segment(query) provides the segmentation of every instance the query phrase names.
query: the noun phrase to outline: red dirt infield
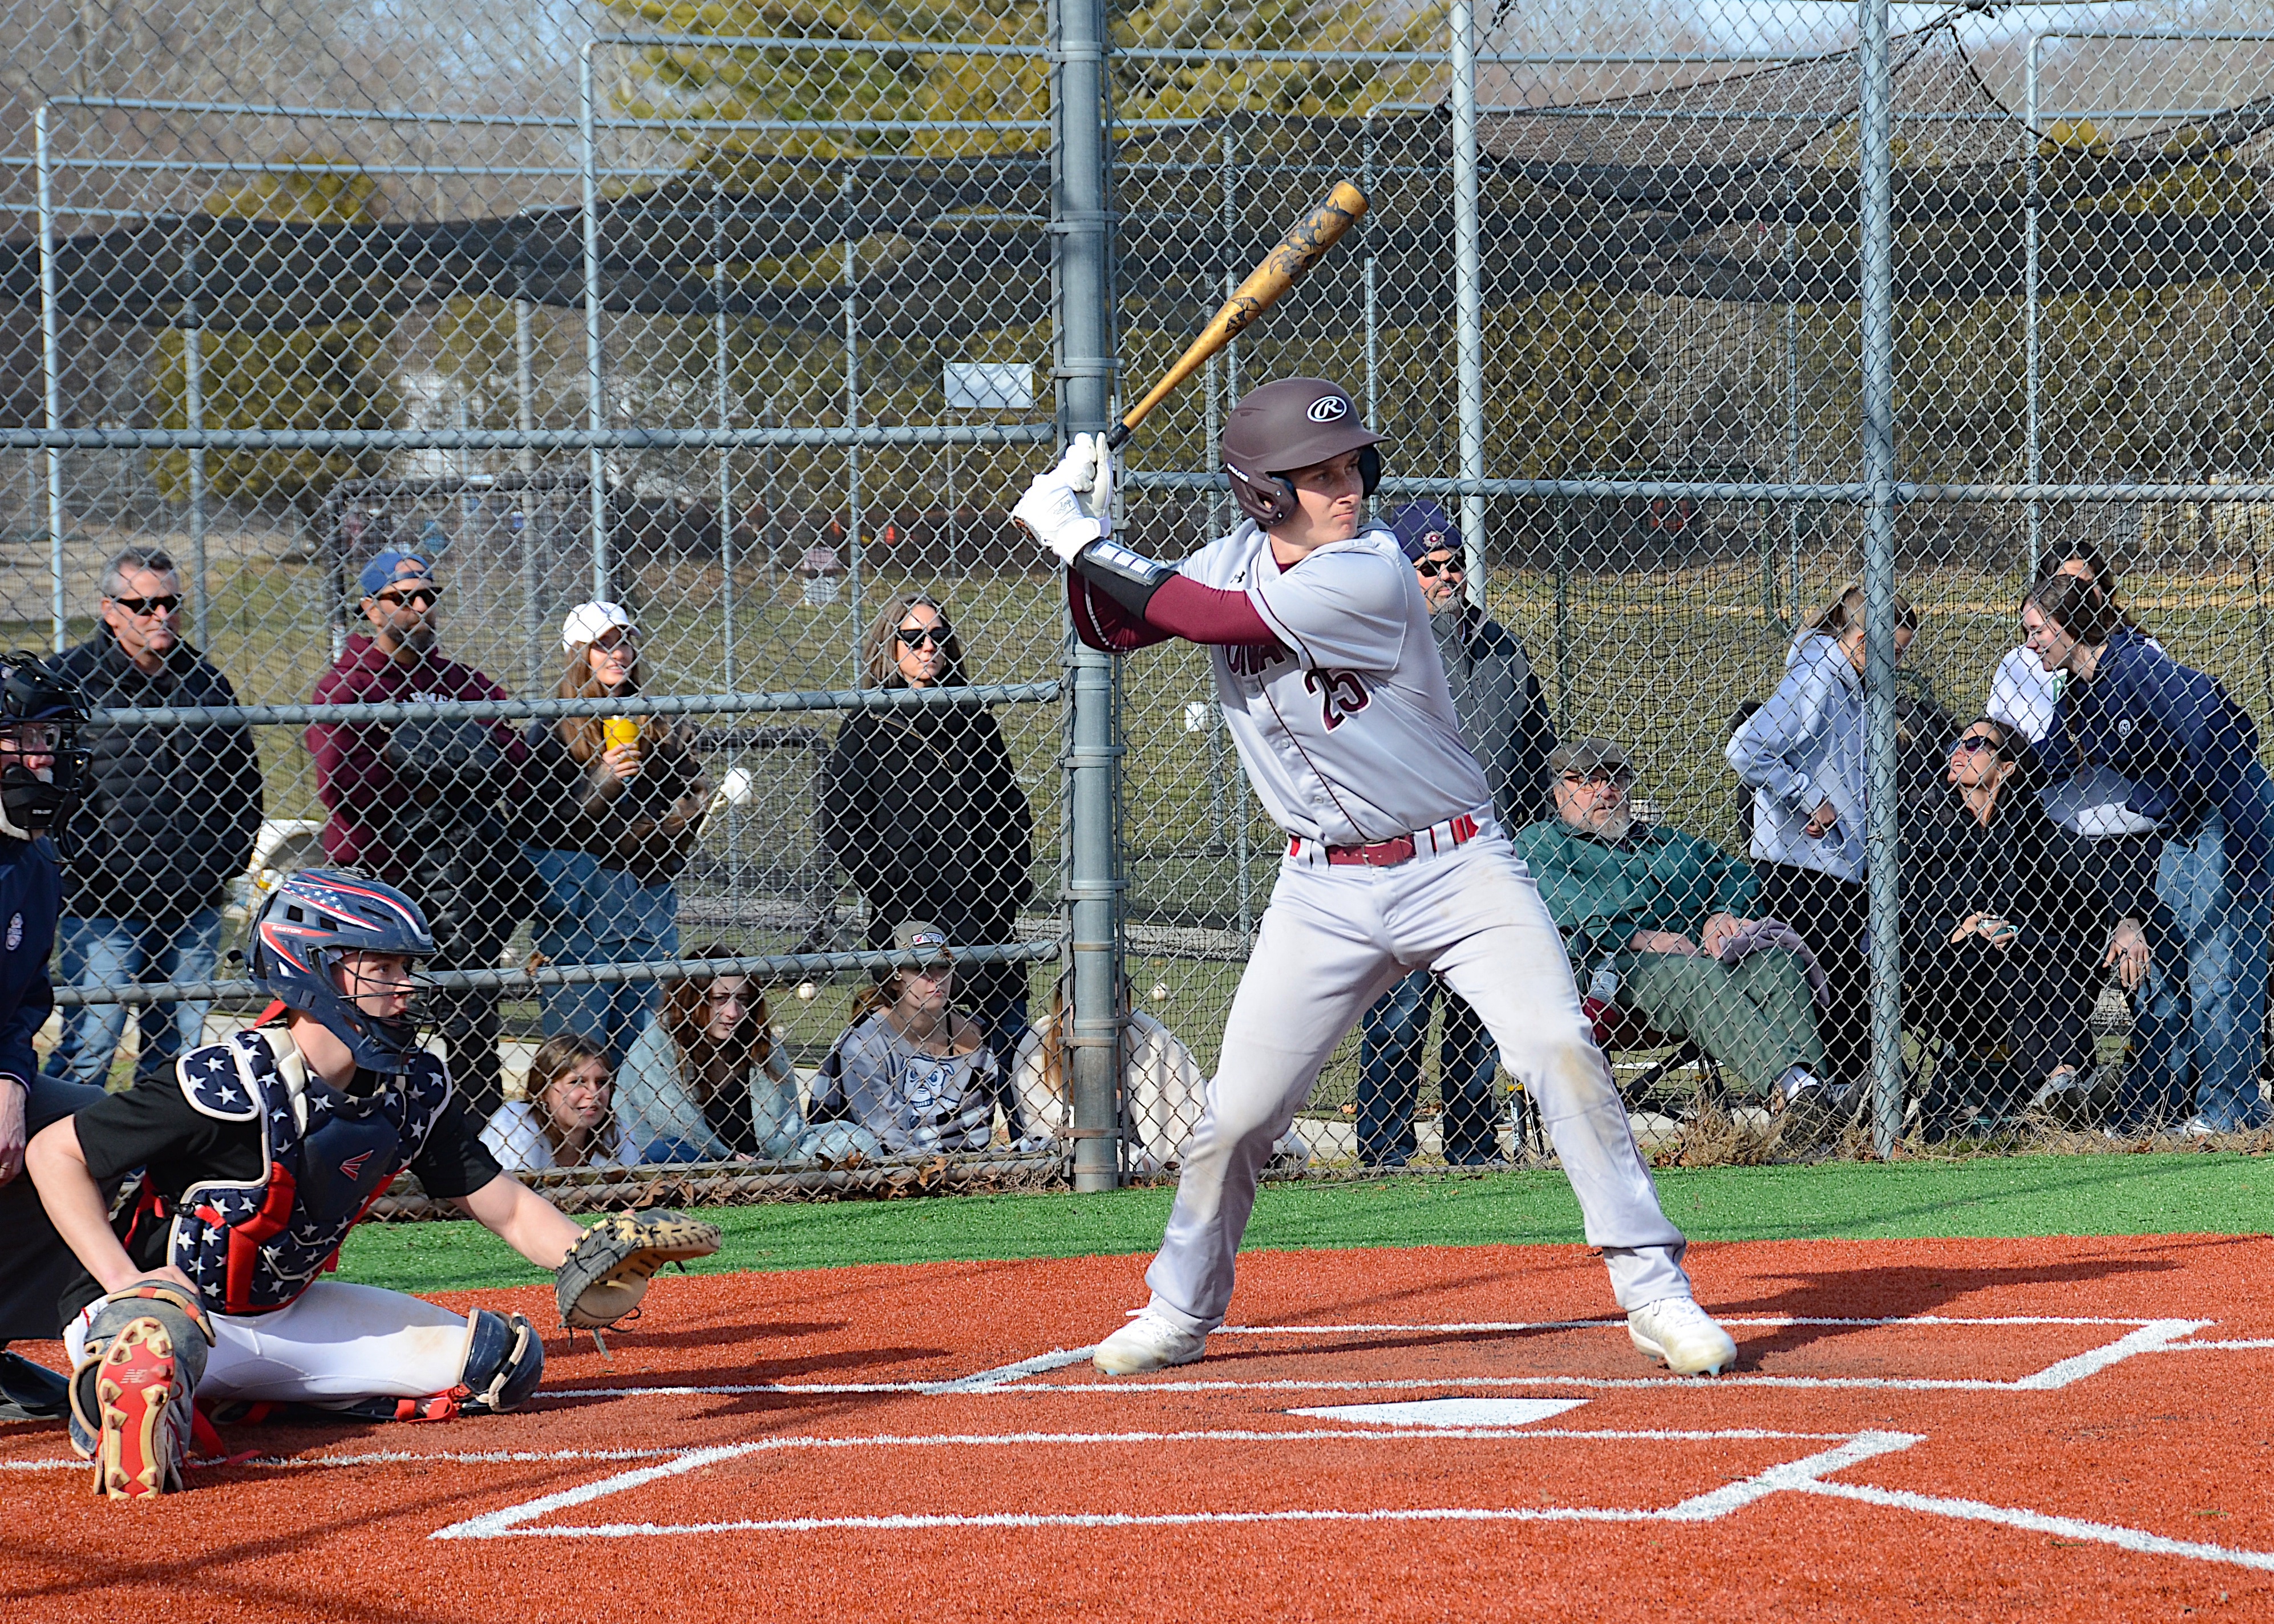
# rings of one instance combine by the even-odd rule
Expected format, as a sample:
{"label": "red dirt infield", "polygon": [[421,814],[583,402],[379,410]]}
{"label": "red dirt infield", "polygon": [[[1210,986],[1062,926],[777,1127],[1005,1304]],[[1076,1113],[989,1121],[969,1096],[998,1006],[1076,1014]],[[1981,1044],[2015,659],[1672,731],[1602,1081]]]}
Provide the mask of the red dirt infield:
{"label": "red dirt infield", "polygon": [[[191,1492],[136,1506],[96,1501],[54,1425],[0,1425],[0,1613],[12,1620],[681,1620],[725,1618],[1139,1619],[2162,1619],[2274,1614],[2274,1240],[2194,1237],[2147,1239],[1720,1244],[1692,1252],[1699,1296],[1739,1340],[1741,1369],[1722,1380],[1673,1380],[1632,1352],[1598,1260],[1576,1247],[1249,1254],[1230,1326],[1199,1365],[1116,1382],[1075,1357],[1142,1297],[1141,1258],[665,1278],[608,1357],[556,1332],[540,1396],[516,1415],[436,1425],[223,1429],[253,1461],[193,1470]],[[546,1312],[550,1294],[536,1288],[444,1300]]]}

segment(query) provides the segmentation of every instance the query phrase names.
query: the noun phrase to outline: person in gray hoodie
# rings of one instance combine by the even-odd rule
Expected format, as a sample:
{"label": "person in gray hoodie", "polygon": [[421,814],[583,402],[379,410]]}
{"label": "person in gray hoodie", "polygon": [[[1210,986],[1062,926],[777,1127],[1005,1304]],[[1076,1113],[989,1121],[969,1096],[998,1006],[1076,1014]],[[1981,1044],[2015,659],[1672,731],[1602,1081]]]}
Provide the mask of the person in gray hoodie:
{"label": "person in gray hoodie", "polygon": [[[1510,833],[1553,812],[1547,763],[1558,741],[1536,676],[1522,645],[1468,596],[1465,541],[1449,515],[1434,502],[1410,503],[1389,515],[1389,524],[1415,569],[1465,740],[1486,775],[1500,823]],[[1419,970],[1395,984],[1367,1011],[1360,1026],[1360,1076],[1356,1096],[1359,1161],[1369,1165],[1403,1165],[1419,1146],[1413,1124],[1432,1007],[1441,989],[1432,974]],[[1449,1162],[1472,1165],[1493,1161],[1499,1154],[1494,1082],[1497,1059],[1488,1035],[1468,1005],[1447,991],[1440,1059],[1443,1154]]]}
{"label": "person in gray hoodie", "polygon": [[[1827,1068],[1844,1090],[1861,1086],[1869,1074],[1868,968],[1865,950],[1864,622],[1862,589],[1850,584],[1799,636],[1775,693],[1734,731],[1724,750],[1728,764],[1754,793],[1751,851],[1762,881],[1760,912],[1796,928],[1808,943],[1829,980],[1829,1004],[1822,1026]],[[1899,596],[1896,600],[1895,658],[1902,659],[1917,631],[1916,611]]]}

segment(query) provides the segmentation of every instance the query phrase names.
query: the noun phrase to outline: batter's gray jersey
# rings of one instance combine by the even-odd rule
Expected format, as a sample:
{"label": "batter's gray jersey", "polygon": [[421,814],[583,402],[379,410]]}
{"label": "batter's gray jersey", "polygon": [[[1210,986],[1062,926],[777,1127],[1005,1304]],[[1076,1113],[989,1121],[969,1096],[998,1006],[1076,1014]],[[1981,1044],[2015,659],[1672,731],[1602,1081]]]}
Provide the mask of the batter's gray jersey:
{"label": "batter's gray jersey", "polygon": [[1370,528],[1351,540],[1323,545],[1285,569],[1272,557],[1269,535],[1246,522],[1178,566],[1181,573],[1210,588],[1242,590],[1284,647],[1212,646],[1211,661],[1226,724],[1249,778],[1270,816],[1291,835],[1337,846],[1377,843],[1490,805],[1485,777],[1463,740],[1427,612],[1413,569],[1388,530]]}

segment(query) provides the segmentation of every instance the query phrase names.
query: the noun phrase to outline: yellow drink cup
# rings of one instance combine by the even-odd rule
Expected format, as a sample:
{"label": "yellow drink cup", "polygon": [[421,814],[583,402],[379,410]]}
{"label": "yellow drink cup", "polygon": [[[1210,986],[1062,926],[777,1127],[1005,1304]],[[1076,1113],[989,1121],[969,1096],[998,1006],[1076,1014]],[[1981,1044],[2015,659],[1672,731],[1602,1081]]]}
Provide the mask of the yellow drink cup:
{"label": "yellow drink cup", "polygon": [[639,723],[636,718],[612,717],[604,719],[604,742],[608,748],[636,743],[639,733]]}

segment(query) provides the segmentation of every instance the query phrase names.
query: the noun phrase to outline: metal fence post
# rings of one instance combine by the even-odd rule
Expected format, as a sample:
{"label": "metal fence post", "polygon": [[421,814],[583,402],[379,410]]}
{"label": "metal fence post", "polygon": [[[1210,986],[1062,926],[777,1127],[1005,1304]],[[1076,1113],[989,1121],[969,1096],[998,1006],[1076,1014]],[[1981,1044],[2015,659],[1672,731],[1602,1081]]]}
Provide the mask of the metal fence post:
{"label": "metal fence post", "polygon": [[1893,1155],[1903,1125],[1895,713],[1894,319],[1892,186],[1892,89],[1889,55],[1889,0],[1859,0],[1860,139],[1859,261],[1861,304],[1863,478],[1869,491],[1864,577],[1866,635],[1866,848],[1874,1147],[1882,1158]]}
{"label": "metal fence post", "polygon": [[[193,444],[187,453],[188,499],[193,592],[193,630],[200,649],[210,647],[210,609],[206,506],[207,469],[204,447]],[[203,432],[202,337],[195,240],[193,237],[185,254],[185,295],[181,318],[184,417],[185,427],[194,435]]]}
{"label": "metal fence post", "polygon": [[[1111,658],[1076,643],[1073,654],[1072,745],[1069,754],[1070,858],[1067,885],[1073,977],[1072,1079],[1075,1189],[1107,1191],[1118,1184],[1118,923],[1115,816],[1119,789],[1117,675]],[[1103,0],[1056,0],[1054,24],[1057,71],[1052,114],[1057,156],[1053,205],[1061,429],[1066,434],[1103,432],[1108,425],[1111,372],[1104,85],[1105,18]]]}
{"label": "metal fence post", "polygon": [[[2041,356],[2040,308],[2040,221],[2042,172],[2038,133],[2038,62],[2043,36],[2033,34],[2028,40],[2024,59],[2025,208],[2024,213],[2025,481],[2033,486],[2043,483],[2040,423]],[[2034,580],[2042,546],[2042,503],[2033,495],[2027,507],[2028,562],[2030,580]]]}
{"label": "metal fence post", "polygon": [[[34,109],[41,289],[41,321],[45,425],[51,432],[63,427],[57,274],[49,108],[44,102]],[[47,494],[50,549],[52,642],[54,652],[61,653],[67,646],[64,590],[64,535],[61,449],[50,448],[46,453]]]}
{"label": "metal fence post", "polygon": [[[579,162],[584,248],[584,300],[588,425],[596,435],[606,427],[601,308],[601,279],[596,138],[597,95],[592,53],[597,42],[587,41],[579,52]],[[605,450],[596,440],[589,453],[592,593],[595,600],[610,598]]]}
{"label": "metal fence post", "polygon": [[[1479,138],[1476,98],[1476,49],[1472,7],[1468,0],[1455,0],[1448,13],[1451,72],[1450,96],[1456,259],[1458,476],[1463,482],[1481,481],[1485,476],[1485,443]],[[1466,589],[1472,602],[1481,606],[1485,598],[1485,499],[1480,490],[1468,489],[1460,499],[1467,573]]]}

